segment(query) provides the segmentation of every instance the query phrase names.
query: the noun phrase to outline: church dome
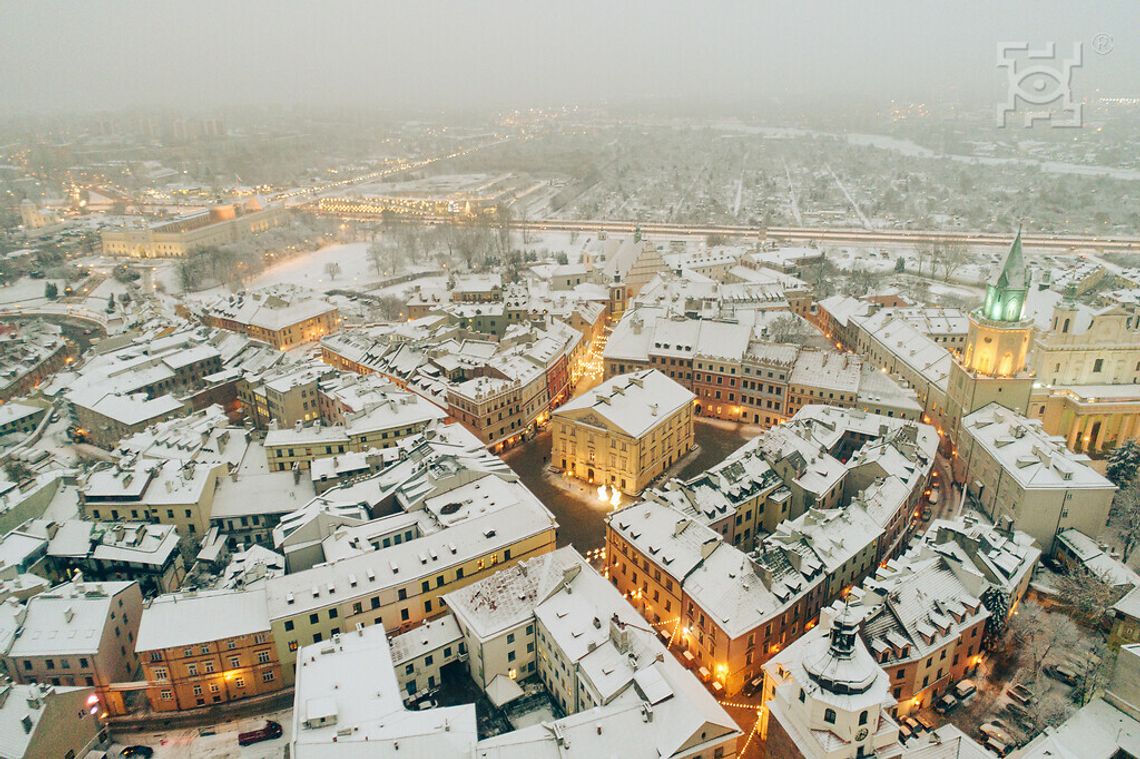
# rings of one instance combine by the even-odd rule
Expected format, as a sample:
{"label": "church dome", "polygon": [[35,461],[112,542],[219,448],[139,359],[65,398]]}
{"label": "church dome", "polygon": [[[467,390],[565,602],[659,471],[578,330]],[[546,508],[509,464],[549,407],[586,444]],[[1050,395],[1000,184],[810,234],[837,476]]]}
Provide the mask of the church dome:
{"label": "church dome", "polygon": [[835,694],[861,694],[871,688],[881,671],[858,636],[856,619],[850,608],[845,606],[833,621],[829,637],[820,636],[814,643],[813,649],[803,657],[803,667],[811,678],[824,689]]}

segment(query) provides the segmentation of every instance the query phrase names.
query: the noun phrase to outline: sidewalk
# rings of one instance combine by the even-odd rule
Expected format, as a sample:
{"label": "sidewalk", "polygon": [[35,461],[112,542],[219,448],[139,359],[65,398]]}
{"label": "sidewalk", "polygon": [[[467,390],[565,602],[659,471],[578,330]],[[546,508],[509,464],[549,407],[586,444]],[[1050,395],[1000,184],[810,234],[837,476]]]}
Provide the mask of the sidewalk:
{"label": "sidewalk", "polygon": [[289,709],[293,706],[293,687],[270,694],[196,709],[165,713],[151,712],[110,717],[105,719],[108,730],[113,734],[120,732],[149,732],[170,729],[212,726],[238,719]]}

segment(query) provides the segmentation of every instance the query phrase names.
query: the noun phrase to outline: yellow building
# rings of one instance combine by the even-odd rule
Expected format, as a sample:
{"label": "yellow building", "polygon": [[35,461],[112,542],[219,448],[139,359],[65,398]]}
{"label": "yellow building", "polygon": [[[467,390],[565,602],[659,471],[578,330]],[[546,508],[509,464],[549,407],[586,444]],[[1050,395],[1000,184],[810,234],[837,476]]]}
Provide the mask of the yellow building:
{"label": "yellow building", "polygon": [[[422,499],[423,507],[447,527],[424,535],[408,529],[394,543],[375,549],[365,540],[359,550],[351,544],[326,545],[325,561],[310,568],[270,579],[266,587],[272,631],[285,676],[291,683],[297,648],[364,626],[380,625],[391,633],[404,632],[447,612],[442,596],[519,562],[554,550],[556,523],[545,507],[513,474],[479,474],[473,470],[461,470],[447,480],[446,487]],[[383,518],[371,524],[377,531],[385,529]],[[395,514],[387,519],[402,520],[405,515]]]}
{"label": "yellow building", "polygon": [[638,494],[655,478],[690,452],[694,444],[693,408],[694,394],[655,369],[616,377],[572,400],[552,413],[552,460],[564,471],[592,484],[609,485],[632,496]]}
{"label": "yellow building", "polygon": [[318,341],[323,337],[339,330],[341,322],[338,309],[333,305],[304,291],[279,288],[265,292],[255,292],[249,295],[222,296],[208,306],[203,315],[203,322],[210,326],[243,334],[282,350],[288,350],[306,343]]}
{"label": "yellow building", "polygon": [[136,647],[147,684],[147,696],[154,711],[178,711],[225,703],[280,690],[284,684],[280,663],[271,633],[264,590],[193,592],[158,596],[143,609]]}
{"label": "yellow building", "polygon": [[1140,643],[1140,586],[1128,592],[1113,606],[1112,615],[1114,619],[1109,638],[1109,646],[1114,647],[1131,644]]}
{"label": "yellow building", "polygon": [[1027,364],[1034,322],[1024,316],[1028,285],[1019,232],[1006,255],[1001,268],[988,280],[984,304],[970,314],[967,338],[961,358],[954,355],[948,379],[946,424],[951,440],[958,444],[959,428],[962,418],[990,403],[997,403],[1020,414],[1027,414],[1035,375]]}
{"label": "yellow building", "polygon": [[171,220],[145,226],[103,231],[101,236],[104,254],[140,258],[161,258],[184,257],[196,248],[229,244],[284,224],[287,218],[285,209],[278,206],[264,207],[254,198],[240,205],[230,204],[217,206],[210,209]]}
{"label": "yellow building", "polygon": [[1041,420],[1047,433],[1064,437],[1073,451],[1095,453],[1140,437],[1140,317],[1132,307],[1113,305],[1095,311],[1077,303],[1072,289],[1067,297],[1055,306],[1049,328],[1038,332],[1034,341],[1033,363],[1039,384],[1034,389],[1028,415]]}

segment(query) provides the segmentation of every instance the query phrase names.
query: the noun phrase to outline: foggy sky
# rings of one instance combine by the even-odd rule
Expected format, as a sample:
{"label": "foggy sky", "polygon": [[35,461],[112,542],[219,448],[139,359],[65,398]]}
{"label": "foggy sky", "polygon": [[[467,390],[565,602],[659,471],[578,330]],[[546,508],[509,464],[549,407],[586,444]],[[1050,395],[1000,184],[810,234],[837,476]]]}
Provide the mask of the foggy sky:
{"label": "foggy sky", "polygon": [[[1067,53],[1076,39],[1085,42],[1085,64],[1073,81],[1078,95],[1140,96],[1139,0],[1084,3],[1076,1],[957,2],[895,1],[803,2],[631,0],[472,0],[401,2],[298,2],[294,0],[138,0],[6,0],[0,4],[0,107],[10,114],[30,110],[84,110],[141,106],[172,106],[196,109],[237,105],[340,104],[389,107],[511,107],[697,99],[747,104],[768,98],[870,102],[901,100],[990,102],[1004,89],[1004,73],[995,67],[995,43],[1006,40],[1057,41],[1059,54]],[[1097,33],[1112,34],[1116,47],[1107,55],[1097,55],[1089,44]]]}

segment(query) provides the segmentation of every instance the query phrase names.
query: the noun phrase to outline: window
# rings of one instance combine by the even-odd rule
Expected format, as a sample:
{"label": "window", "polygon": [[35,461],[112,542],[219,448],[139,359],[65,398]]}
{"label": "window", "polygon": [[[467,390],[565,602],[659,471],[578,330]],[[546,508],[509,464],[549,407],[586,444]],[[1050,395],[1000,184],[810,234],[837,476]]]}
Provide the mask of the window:
{"label": "window", "polygon": [[865,710],[860,713],[858,724],[863,725],[867,724],[868,718],[868,712],[869,711]]}
{"label": "window", "polygon": [[286,620],[284,623],[284,630],[288,632],[294,630],[294,622],[291,620]]}
{"label": "window", "polygon": [[802,688],[799,692],[799,700],[802,704],[806,702],[806,696],[805,692]]}
{"label": "window", "polygon": [[159,681],[163,681],[168,680],[168,670],[164,667],[154,668],[154,673],[155,679]]}
{"label": "window", "polygon": [[270,655],[268,651],[259,651],[257,655],[258,662],[262,664],[269,663],[270,659]]}
{"label": "window", "polygon": [[1093,372],[1098,373],[1102,371],[1103,367],[1103,358],[1099,358],[1094,360]]}
{"label": "window", "polygon": [[[151,651],[150,654],[150,661],[162,661],[162,653],[159,651]],[[81,660],[81,667],[86,665],[82,663],[85,660]]]}
{"label": "window", "polygon": [[262,673],[262,678],[263,682],[268,683],[274,681],[275,677],[275,673],[271,670]]}
{"label": "window", "polygon": [[173,695],[172,691],[168,690],[163,690],[160,694],[161,700],[165,701],[169,701],[173,700]]}
{"label": "window", "polygon": [[229,661],[231,668],[240,668],[240,656],[231,656]]}
{"label": "window", "polygon": [[235,687],[240,688],[244,688],[245,686],[244,677],[240,676],[234,678],[234,683]]}
{"label": "window", "polygon": [[835,710],[829,708],[825,710],[824,717],[825,722],[831,724],[835,724],[837,716]]}
{"label": "window", "polygon": [[198,674],[197,663],[192,663],[187,666],[188,675],[193,676],[197,676]]}

